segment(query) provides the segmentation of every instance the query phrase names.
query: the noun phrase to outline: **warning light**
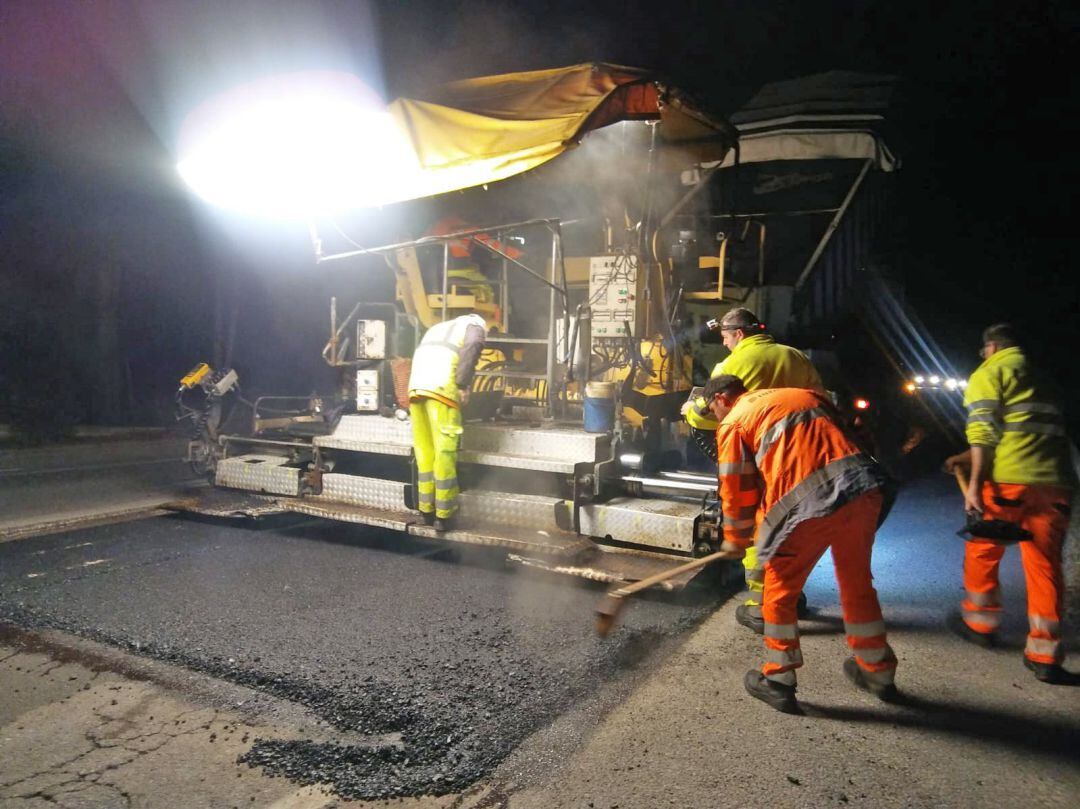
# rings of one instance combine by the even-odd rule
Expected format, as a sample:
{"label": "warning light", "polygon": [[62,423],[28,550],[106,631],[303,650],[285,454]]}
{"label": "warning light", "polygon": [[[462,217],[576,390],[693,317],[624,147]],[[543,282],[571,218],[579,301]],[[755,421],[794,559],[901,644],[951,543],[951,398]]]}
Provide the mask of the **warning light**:
{"label": "warning light", "polygon": [[854,402],[855,408],[859,410],[867,410],[870,406],[870,401],[864,398],[857,398]]}
{"label": "warning light", "polygon": [[909,382],[905,384],[904,388],[907,393],[912,394],[916,391],[916,384],[913,382]]}

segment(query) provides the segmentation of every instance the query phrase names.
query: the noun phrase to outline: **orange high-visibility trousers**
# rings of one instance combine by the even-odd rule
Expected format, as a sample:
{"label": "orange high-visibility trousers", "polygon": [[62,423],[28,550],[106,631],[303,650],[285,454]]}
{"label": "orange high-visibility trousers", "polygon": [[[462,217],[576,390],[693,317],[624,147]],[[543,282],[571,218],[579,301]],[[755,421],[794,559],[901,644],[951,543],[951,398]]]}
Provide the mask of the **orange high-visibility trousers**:
{"label": "orange high-visibility trousers", "polygon": [[797,526],[766,563],[763,608],[766,662],[760,671],[768,678],[786,685],[796,685],[795,669],[803,664],[798,632],[797,599],[809,574],[826,549],[831,547],[845,625],[847,642],[866,678],[882,684],[892,684],[897,661],[887,642],[884,622],[871,574],[871,552],[882,500],[881,491],[873,490],[846,504],[830,515],[805,521]]}
{"label": "orange high-visibility trousers", "polygon": [[[1025,656],[1036,663],[1061,663],[1063,655],[1060,639],[1060,627],[1063,593],[1062,546],[1068,525],[1071,491],[1062,487],[985,482],[983,490],[984,518],[1005,520],[1021,526],[1032,534],[1032,540],[1018,543],[1026,581],[1029,628]],[[1001,611],[999,568],[1006,545],[973,539],[966,543],[964,569],[965,598],[961,605],[964,622],[974,631],[985,634],[994,633],[1000,625]]]}

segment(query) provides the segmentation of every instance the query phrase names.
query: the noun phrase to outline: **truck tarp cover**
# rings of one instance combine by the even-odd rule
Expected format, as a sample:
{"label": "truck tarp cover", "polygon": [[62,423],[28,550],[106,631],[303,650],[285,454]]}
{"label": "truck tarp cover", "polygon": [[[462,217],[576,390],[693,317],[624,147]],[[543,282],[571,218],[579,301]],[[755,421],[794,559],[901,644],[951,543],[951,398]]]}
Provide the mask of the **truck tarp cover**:
{"label": "truck tarp cover", "polygon": [[668,143],[715,143],[720,157],[736,139],[732,126],[687,104],[676,92],[668,91],[664,97],[646,70],[603,64],[582,64],[568,67],[463,80],[447,84],[421,98],[398,98],[389,105],[390,113],[410,139],[419,162],[419,175],[402,184],[393,201],[420,198],[495,182],[529,170],[552,159],[577,143],[587,132],[623,120],[660,119],[662,139]]}
{"label": "truck tarp cover", "polygon": [[[900,164],[885,142],[886,118],[896,81],[893,76],[842,71],[830,71],[766,85],[730,119],[739,131],[740,162],[744,164],[783,161],[842,159],[849,160],[871,159],[882,171],[892,171]],[[733,165],[733,155],[727,155],[722,166]]]}

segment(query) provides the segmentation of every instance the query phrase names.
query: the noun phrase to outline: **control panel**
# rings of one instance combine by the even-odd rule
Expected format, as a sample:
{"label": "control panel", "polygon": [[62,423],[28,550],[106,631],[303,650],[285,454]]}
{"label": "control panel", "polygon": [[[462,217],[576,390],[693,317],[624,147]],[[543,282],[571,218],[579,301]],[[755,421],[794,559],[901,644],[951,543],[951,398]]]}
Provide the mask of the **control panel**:
{"label": "control panel", "polygon": [[592,309],[592,335],[594,339],[617,338],[626,334],[625,323],[629,324],[632,334],[635,328],[638,306],[638,274],[637,257],[632,255],[611,255],[590,258],[589,289],[589,302]]}
{"label": "control panel", "polygon": [[379,370],[356,370],[356,407],[358,412],[366,412],[379,411]]}

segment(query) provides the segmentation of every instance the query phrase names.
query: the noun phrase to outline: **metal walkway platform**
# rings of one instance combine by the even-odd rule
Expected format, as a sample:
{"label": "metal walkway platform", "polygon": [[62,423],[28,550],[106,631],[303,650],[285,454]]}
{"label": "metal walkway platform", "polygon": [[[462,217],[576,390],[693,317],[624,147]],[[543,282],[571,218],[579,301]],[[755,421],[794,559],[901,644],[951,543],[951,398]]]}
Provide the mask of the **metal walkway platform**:
{"label": "metal walkway platform", "polygon": [[[577,463],[594,463],[605,460],[611,455],[610,437],[605,434],[591,433],[565,425],[548,426],[508,424],[470,423],[462,438],[458,461],[464,463],[539,471],[572,474]],[[321,448],[407,457],[412,451],[413,438],[410,423],[374,415],[347,415],[342,418],[331,435],[315,437],[312,443]]]}

